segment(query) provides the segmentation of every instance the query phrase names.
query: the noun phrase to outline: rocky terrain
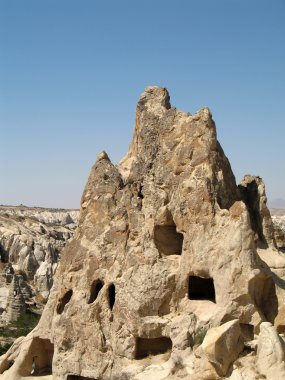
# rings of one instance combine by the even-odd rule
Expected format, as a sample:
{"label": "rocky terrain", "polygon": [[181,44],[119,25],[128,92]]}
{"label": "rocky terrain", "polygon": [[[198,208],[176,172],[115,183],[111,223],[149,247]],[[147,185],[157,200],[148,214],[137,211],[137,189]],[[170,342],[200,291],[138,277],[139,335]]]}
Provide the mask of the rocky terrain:
{"label": "rocky terrain", "polygon": [[194,115],[182,112],[171,106],[168,92],[165,88],[148,87],[140,97],[137,107],[134,135],[127,155],[118,165],[114,165],[105,152],[100,153],[92,169],[82,197],[79,221],[74,237],[63,250],[47,304],[37,327],[25,337],[18,338],[10,349],[0,359],[0,380],[28,378],[31,374],[56,380],[153,380],[171,379],[210,380],[226,378],[232,380],[285,379],[285,305],[285,258],[277,243],[272,220],[266,202],[265,186],[260,177],[247,175],[238,186],[229,163],[217,139],[216,128],[209,109],[203,108]]}
{"label": "rocky terrain", "polygon": [[57,266],[61,251],[69,239],[73,236],[78,217],[78,211],[74,210],[60,210],[37,208],[30,208],[22,206],[15,207],[9,206],[0,206],[0,255],[1,259],[0,268],[0,325],[5,325],[17,320],[22,313],[28,308],[35,306],[39,307],[46,302],[53,282],[53,276]]}

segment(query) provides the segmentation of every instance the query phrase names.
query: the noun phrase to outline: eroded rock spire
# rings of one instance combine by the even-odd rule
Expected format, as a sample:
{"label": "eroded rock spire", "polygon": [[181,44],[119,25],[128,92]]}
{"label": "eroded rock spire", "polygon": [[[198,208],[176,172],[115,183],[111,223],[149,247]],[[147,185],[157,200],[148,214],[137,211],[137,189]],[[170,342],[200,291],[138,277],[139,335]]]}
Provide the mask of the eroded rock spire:
{"label": "eroded rock spire", "polygon": [[[262,261],[256,242],[250,207],[239,191],[229,163],[217,139],[216,128],[210,112],[206,107],[193,115],[178,110],[170,106],[169,95],[165,88],[148,87],[140,97],[136,112],[136,122],[133,138],[128,153],[117,167],[111,162],[105,152],[101,153],[93,167],[82,196],[80,220],[76,235],[63,253],[48,303],[37,328],[19,343],[15,344],[2,359],[0,366],[3,380],[28,375],[32,365],[32,358],[37,351],[39,370],[49,367],[55,380],[87,378],[92,379],[162,379],[175,378],[215,379],[226,375],[243,348],[244,341],[253,339],[253,333],[258,334],[261,322],[274,322],[283,290],[278,285],[279,272],[272,274],[271,267]],[[266,252],[272,256],[277,253],[269,238]],[[210,327],[218,327],[208,334],[204,346],[199,346]],[[254,207],[255,212],[264,214],[262,206]],[[222,355],[226,355],[228,360],[223,364]]]}

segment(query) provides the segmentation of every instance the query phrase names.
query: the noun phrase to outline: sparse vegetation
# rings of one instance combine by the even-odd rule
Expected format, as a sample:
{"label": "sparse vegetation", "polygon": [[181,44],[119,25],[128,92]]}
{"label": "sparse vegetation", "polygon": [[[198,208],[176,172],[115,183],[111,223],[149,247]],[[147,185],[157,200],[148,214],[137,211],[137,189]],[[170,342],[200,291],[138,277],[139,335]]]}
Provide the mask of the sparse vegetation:
{"label": "sparse vegetation", "polygon": [[193,343],[194,341],[194,346],[196,345],[200,345],[202,344],[205,337],[208,329],[205,327],[201,327],[203,328],[198,329],[194,336]]}
{"label": "sparse vegetation", "polygon": [[22,314],[18,320],[13,324],[12,323],[13,328],[17,330],[18,332],[18,336],[16,337],[27,335],[37,324],[40,318],[40,315],[31,312],[27,312],[23,314]]}
{"label": "sparse vegetation", "polygon": [[6,353],[12,345],[12,343],[5,343],[3,344],[4,345],[0,344],[0,356]]}
{"label": "sparse vegetation", "polygon": [[[0,327],[0,337],[10,339],[8,338],[13,338],[13,340],[21,336],[24,336],[28,334],[37,324],[39,320],[40,317],[41,316],[30,312],[28,312],[22,315],[21,315],[19,319],[15,322],[5,327]],[[9,349],[12,344],[12,342],[3,342],[3,344],[0,344],[0,355],[3,355]]]}

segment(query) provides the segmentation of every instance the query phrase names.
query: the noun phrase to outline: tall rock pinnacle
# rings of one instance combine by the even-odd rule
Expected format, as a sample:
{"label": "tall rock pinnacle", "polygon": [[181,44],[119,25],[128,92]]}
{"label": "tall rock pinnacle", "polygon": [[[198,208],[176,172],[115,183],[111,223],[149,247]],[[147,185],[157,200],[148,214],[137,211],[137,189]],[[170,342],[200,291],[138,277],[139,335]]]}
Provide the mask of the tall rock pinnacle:
{"label": "tall rock pinnacle", "polygon": [[[104,151],[100,154],[92,169],[81,199],[80,221],[75,236],[63,252],[49,300],[38,326],[25,338],[10,349],[0,363],[1,380],[29,375],[34,355],[38,371],[51,371],[55,380],[78,379],[147,379],[206,378],[203,373],[212,379],[224,376],[243,348],[243,340],[258,334],[261,322],[274,322],[279,307],[274,277],[259,254],[249,206],[237,186],[229,163],[217,139],[216,127],[209,109],[204,108],[192,116],[171,106],[168,92],[165,88],[147,87],[139,99],[136,111],[135,129],[128,153],[118,166],[112,163]],[[233,330],[235,335],[231,350],[239,349],[228,356],[227,364],[216,365],[214,356],[219,342],[225,351],[227,346],[223,337]],[[204,354],[194,356],[201,332],[213,327],[217,328],[202,347]],[[266,217],[260,218],[260,223],[269,223],[263,204],[262,208],[255,207],[256,216],[261,211]],[[211,342],[217,334],[221,334],[218,342]],[[275,249],[269,238],[268,248]],[[198,372],[193,375],[193,368]]]}

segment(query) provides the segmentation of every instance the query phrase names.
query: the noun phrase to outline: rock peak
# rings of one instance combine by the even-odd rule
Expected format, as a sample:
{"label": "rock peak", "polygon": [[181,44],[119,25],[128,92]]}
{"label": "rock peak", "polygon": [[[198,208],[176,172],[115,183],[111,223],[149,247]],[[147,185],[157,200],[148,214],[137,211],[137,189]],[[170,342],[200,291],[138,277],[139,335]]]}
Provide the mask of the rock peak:
{"label": "rock peak", "polygon": [[110,161],[110,159],[107,153],[103,150],[103,151],[99,153],[97,157],[96,162],[103,160],[107,160]]}
{"label": "rock peak", "polygon": [[153,86],[145,87],[145,91],[140,95],[137,108],[140,112],[146,109],[154,114],[158,116],[162,116],[166,110],[171,109],[170,101],[170,97],[167,89],[162,87]]}

